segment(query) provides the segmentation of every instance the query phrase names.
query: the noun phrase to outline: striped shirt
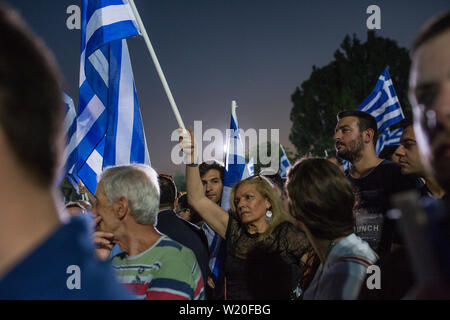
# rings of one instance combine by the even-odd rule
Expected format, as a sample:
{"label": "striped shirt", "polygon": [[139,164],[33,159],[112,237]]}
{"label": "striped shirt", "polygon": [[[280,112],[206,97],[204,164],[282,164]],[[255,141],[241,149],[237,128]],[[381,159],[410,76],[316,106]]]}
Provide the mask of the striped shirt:
{"label": "striped shirt", "polygon": [[120,282],[130,289],[135,293],[137,299],[158,300],[203,300],[205,295],[204,290],[204,283],[198,263],[194,254],[190,249],[171,239],[163,234],[153,246],[138,255],[130,257],[123,252],[112,259],[112,263]]}

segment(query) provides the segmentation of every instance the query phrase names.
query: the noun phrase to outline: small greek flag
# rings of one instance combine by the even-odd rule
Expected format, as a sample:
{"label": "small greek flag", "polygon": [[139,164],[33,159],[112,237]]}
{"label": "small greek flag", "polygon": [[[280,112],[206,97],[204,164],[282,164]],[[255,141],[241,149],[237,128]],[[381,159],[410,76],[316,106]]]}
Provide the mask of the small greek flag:
{"label": "small greek flag", "polygon": [[284,149],[282,145],[280,144],[281,151],[280,166],[279,170],[279,174],[282,178],[286,178],[287,176],[287,172],[291,165],[287,157]]}
{"label": "small greek flag", "polygon": [[380,135],[376,144],[376,152],[377,156],[382,151],[384,147],[392,145],[400,145],[400,139],[404,129],[400,128],[395,129],[392,131],[390,131],[390,128],[386,128],[382,134]]}
{"label": "small greek flag", "polygon": [[225,162],[224,185],[222,196],[222,208],[227,211],[230,209],[230,205],[229,201],[232,189],[235,184],[243,179],[245,173],[246,163],[243,142],[242,144],[237,118],[236,111],[237,105],[235,101],[232,101],[230,129],[229,134],[227,134],[227,141],[225,155]]}
{"label": "small greek flag", "polygon": [[370,113],[376,120],[379,134],[387,128],[396,123],[404,119],[404,115],[387,68],[386,68],[380,76],[373,91],[370,94],[357,109],[358,110]]}
{"label": "small greek flag", "polygon": [[242,179],[245,179],[250,177],[254,175],[254,162],[253,158],[251,158],[246,165],[243,175]]}

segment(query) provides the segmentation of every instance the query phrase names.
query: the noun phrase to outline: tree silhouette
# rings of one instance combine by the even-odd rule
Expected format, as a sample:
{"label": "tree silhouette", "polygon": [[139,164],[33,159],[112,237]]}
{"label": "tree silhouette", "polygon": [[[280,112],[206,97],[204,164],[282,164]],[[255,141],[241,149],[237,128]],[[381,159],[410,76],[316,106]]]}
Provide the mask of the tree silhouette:
{"label": "tree silhouette", "polygon": [[334,144],[333,135],[336,124],[336,116],[339,111],[356,109],[374,88],[379,76],[387,66],[405,116],[410,115],[411,109],[407,96],[409,71],[411,62],[408,49],[400,47],[394,40],[377,36],[374,31],[368,31],[367,40],[364,44],[354,34],[352,38],[347,35],[334,55],[334,60],[322,68],[317,68],[313,66],[310,78],[302,83],[301,88],[297,87],[291,98],[293,105],[290,117],[293,124],[289,138],[300,156],[307,154],[323,156],[325,150],[334,150]]}

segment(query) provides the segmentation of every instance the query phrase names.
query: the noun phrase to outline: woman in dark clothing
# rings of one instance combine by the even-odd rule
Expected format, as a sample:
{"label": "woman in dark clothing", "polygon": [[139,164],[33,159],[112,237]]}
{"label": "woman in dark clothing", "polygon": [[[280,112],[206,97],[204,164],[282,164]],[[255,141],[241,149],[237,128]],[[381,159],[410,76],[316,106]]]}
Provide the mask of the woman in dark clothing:
{"label": "woman in dark clothing", "polygon": [[[186,176],[188,200],[190,205],[195,209],[216,233],[226,240],[227,246],[227,255],[225,268],[226,284],[226,298],[230,300],[263,299],[289,299],[292,295],[300,277],[301,260],[304,254],[309,247],[309,243],[303,231],[294,226],[283,209],[281,199],[273,185],[265,177],[255,176],[244,180],[236,184],[232,189],[230,199],[231,211],[227,212],[205,196],[198,168],[195,164],[186,166]],[[190,133],[181,133],[181,146],[186,155],[191,156],[191,160],[196,160],[195,152]]]}

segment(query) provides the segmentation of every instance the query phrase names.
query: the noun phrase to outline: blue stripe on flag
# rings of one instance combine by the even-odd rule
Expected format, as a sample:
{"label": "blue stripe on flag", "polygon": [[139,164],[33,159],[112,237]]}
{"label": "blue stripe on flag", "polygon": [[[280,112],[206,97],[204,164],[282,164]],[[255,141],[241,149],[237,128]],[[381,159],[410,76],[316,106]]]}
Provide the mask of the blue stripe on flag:
{"label": "blue stripe on flag", "polygon": [[125,22],[121,22],[112,24],[108,26],[105,26],[100,29],[97,29],[89,40],[86,46],[86,54],[89,56],[101,46],[110,41],[104,39],[121,39],[137,35],[137,32],[133,31],[134,25],[130,20]]}

